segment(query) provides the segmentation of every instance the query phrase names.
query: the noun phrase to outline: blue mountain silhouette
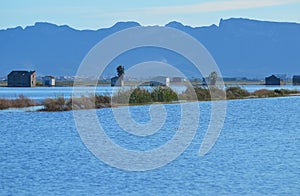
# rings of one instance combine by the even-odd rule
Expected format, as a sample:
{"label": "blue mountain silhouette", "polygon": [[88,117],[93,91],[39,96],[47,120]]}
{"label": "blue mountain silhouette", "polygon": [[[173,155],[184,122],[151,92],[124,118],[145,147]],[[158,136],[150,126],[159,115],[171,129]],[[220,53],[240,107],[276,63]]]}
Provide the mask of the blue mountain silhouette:
{"label": "blue mountain silhouette", "polygon": [[[176,28],[189,34],[201,42],[208,50],[212,54],[224,76],[237,76],[262,77],[274,73],[300,74],[300,24],[295,23],[273,22],[261,21],[238,18],[221,20],[219,24],[205,27],[195,27],[185,26],[178,22],[170,22],[166,27]],[[6,75],[13,69],[37,70],[38,74],[44,75],[48,74],[55,75],[75,75],[76,71],[82,60],[87,53],[93,46],[104,38],[116,32],[129,28],[139,26],[137,22],[120,22],[109,28],[94,30],[76,30],[66,25],[60,26],[48,23],[39,22],[25,28],[19,27],[0,30],[0,75]],[[190,77],[194,76],[195,70],[190,66],[188,61],[176,55],[163,50],[139,49],[119,58],[112,62],[112,66],[107,69],[107,74],[114,74],[115,68],[119,63],[128,66],[148,60],[158,60],[167,59],[169,64],[173,64],[180,69],[184,69],[186,74]]]}

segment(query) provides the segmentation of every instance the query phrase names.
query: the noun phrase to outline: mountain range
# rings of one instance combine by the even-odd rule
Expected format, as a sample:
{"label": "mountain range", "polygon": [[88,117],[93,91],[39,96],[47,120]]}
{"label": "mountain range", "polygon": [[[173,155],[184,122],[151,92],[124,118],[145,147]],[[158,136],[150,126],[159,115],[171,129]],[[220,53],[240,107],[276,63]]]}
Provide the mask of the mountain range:
{"label": "mountain range", "polygon": [[[300,24],[284,22],[272,22],[238,18],[225,19],[221,19],[218,25],[214,25],[202,27],[194,27],[186,26],[176,21],[168,23],[165,26],[180,30],[189,34],[199,41],[206,47],[213,57],[218,65],[223,76],[237,77],[241,76],[252,77],[263,77],[272,74],[287,74],[289,75],[300,74]],[[138,22],[119,22],[110,28],[104,28],[97,30],[77,30],[65,25],[59,26],[55,24],[43,22],[37,22],[32,26],[11,28],[0,30],[0,76],[5,76],[12,70],[20,69],[25,70],[36,70],[39,75],[75,75],[79,65],[87,53],[93,46],[106,37],[114,33],[128,28],[140,26]],[[179,56],[165,52],[150,50],[147,51],[137,50],[126,56],[121,57],[115,61],[107,69],[105,73],[108,75],[115,75],[115,68],[120,64],[129,67],[136,63],[151,60],[161,61],[167,58],[167,62],[176,66],[181,70],[184,69],[188,77],[193,77],[195,70],[189,66],[187,60],[181,60]]]}

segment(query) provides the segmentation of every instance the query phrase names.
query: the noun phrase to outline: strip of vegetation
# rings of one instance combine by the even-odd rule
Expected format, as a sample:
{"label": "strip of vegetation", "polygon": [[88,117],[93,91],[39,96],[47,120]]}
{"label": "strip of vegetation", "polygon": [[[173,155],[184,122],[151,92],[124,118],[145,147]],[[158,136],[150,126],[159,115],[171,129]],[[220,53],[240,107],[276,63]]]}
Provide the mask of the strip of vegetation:
{"label": "strip of vegetation", "polygon": [[226,89],[226,99],[230,100],[232,99],[236,99],[255,98],[264,98],[279,97],[295,95],[300,95],[300,91],[297,90],[281,89],[270,90],[266,89],[260,89],[255,91],[251,93],[246,90],[241,88],[242,87],[230,87]]}
{"label": "strip of vegetation", "polygon": [[[255,98],[282,97],[282,96],[299,95],[300,93],[298,90],[279,89],[273,90],[261,89],[251,93],[239,87],[229,87],[223,90],[213,86],[209,88],[202,87],[192,88],[187,88],[185,92],[178,94],[170,88],[164,87],[159,87],[155,88],[150,91],[143,88],[138,88],[121,91],[118,92],[112,96],[96,95],[83,96],[76,98],[65,99],[64,97],[59,97],[52,99],[45,99],[42,104],[45,108],[39,111],[63,111],[87,109],[95,109],[113,107],[123,105],[138,105],[156,103],[168,103],[175,102],[180,100],[195,101],[228,100],[238,99]],[[11,100],[7,99],[0,99],[0,110],[11,108],[20,108],[41,105],[21,95],[19,98]]]}
{"label": "strip of vegetation", "polygon": [[66,99],[64,97],[60,97],[52,99],[47,99],[43,101],[44,108],[38,111],[68,111],[74,109],[72,110],[89,109],[97,109],[111,107],[111,101],[110,103],[111,98],[108,96],[101,95],[97,95],[93,96],[92,95],[88,96],[83,96],[78,98],[74,98]]}
{"label": "strip of vegetation", "polygon": [[[66,111],[74,109],[76,110],[81,109],[107,108],[108,107],[124,105],[138,105],[156,103],[168,103],[175,102],[179,100],[196,101],[201,101],[222,100],[244,99],[249,98],[258,98],[277,97],[288,96],[294,94],[299,94],[300,92],[296,90],[280,89],[272,90],[262,89],[251,93],[239,87],[229,87],[224,90],[214,87],[206,88],[202,87],[192,88],[188,88],[185,92],[178,94],[170,88],[164,87],[157,87],[150,91],[142,88],[138,88],[121,91],[118,92],[111,97],[110,96],[96,95],[95,97],[91,96],[84,96],[79,98],[71,99],[66,100],[62,98],[50,99],[45,100],[44,104],[45,108],[43,111]],[[196,94],[196,99],[192,96]]]}
{"label": "strip of vegetation", "polygon": [[18,98],[14,99],[5,99],[1,98],[0,101],[0,110],[2,110],[10,108],[22,108],[34,106],[40,105],[40,104],[22,95],[21,94]]}
{"label": "strip of vegetation", "polygon": [[255,96],[259,98],[276,97],[287,96],[295,94],[299,94],[300,92],[297,90],[280,89],[276,89],[272,91],[273,90],[262,89],[260,90],[258,90],[252,93]]}

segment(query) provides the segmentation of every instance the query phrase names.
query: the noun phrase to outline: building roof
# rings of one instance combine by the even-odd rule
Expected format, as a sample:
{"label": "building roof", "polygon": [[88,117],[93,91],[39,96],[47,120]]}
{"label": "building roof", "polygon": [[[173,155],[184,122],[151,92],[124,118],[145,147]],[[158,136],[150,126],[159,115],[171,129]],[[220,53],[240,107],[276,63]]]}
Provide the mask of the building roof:
{"label": "building roof", "polygon": [[25,71],[23,70],[19,71],[13,70],[15,71],[11,71],[9,74],[9,75],[14,74],[29,74],[27,73],[32,74],[36,72],[34,71]]}
{"label": "building roof", "polygon": [[272,79],[272,78],[276,79],[280,79],[281,78],[274,76],[276,75],[272,75],[268,77],[265,78],[268,79]]}
{"label": "building roof", "polygon": [[42,78],[48,78],[55,79],[55,77],[53,76],[45,76]]}

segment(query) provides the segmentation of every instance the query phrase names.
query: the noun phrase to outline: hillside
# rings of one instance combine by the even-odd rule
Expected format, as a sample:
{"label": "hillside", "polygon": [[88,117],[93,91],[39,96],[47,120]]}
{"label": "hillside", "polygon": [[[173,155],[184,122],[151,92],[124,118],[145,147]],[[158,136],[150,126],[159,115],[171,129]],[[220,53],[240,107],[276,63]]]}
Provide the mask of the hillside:
{"label": "hillside", "polygon": [[[206,27],[189,27],[177,22],[171,22],[165,26],[181,30],[191,35],[201,42],[210,52],[215,59],[221,70],[224,76],[234,76],[263,77],[272,73],[300,74],[300,24],[260,21],[245,19],[233,18],[231,19],[221,20],[219,24]],[[25,28],[19,27],[0,30],[0,76],[6,75],[13,69],[37,70],[38,74],[43,75],[75,75],[77,69],[85,55],[94,45],[107,36],[121,30],[132,27],[139,26],[137,22],[119,22],[110,28],[95,30],[77,30],[65,25],[59,26],[53,24],[39,22]],[[115,61],[113,66],[109,67],[106,73],[109,75],[114,74],[115,64],[122,63],[126,68],[136,63],[148,60],[158,60],[167,59],[169,63],[173,64],[181,69],[187,69],[185,73],[192,78],[194,71],[185,60],[180,59],[179,55],[170,54],[164,51],[155,50],[138,50],[132,52],[128,55]]]}

